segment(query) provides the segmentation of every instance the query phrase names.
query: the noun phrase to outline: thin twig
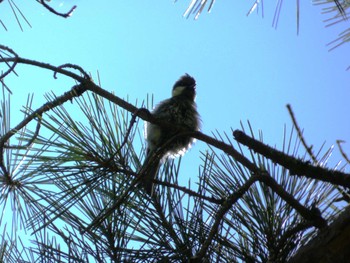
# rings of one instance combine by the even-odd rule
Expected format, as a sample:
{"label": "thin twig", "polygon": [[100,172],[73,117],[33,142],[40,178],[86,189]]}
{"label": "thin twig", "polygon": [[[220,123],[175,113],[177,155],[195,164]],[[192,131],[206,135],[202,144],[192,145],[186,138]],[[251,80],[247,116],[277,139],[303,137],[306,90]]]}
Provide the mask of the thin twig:
{"label": "thin twig", "polygon": [[132,117],[129,123],[129,126],[124,137],[123,141],[120,145],[116,152],[111,156],[110,160],[113,160],[115,156],[116,156],[121,153],[122,148],[126,145],[127,142],[133,126],[135,124],[137,116],[138,116],[137,114],[142,111],[146,111],[147,114],[151,114],[147,109],[143,108],[138,108],[132,115]]}
{"label": "thin twig", "polygon": [[74,11],[77,7],[75,4],[67,13],[61,13],[57,12],[54,8],[50,7],[49,5],[45,3],[45,0],[39,0],[42,5],[48,10],[52,13],[59,16],[66,18],[70,17]]}
{"label": "thin twig", "polygon": [[[51,65],[47,63],[39,62],[34,60],[22,58],[23,57],[19,57],[18,58],[17,53],[15,57],[4,58],[3,56],[0,60],[0,63],[3,62],[7,64],[9,62],[15,62],[12,66],[12,71],[17,63],[31,65],[33,66],[50,70],[54,72],[54,74],[60,73],[61,74],[71,78],[79,82],[83,82],[87,81],[87,79],[74,73],[56,66]],[[6,49],[7,51],[12,50],[2,45],[0,45],[0,49]],[[3,74],[2,76],[0,78],[3,78]]]}
{"label": "thin twig", "polygon": [[[298,125],[296,119],[292,110],[290,104],[287,104],[287,108],[292,119],[294,125],[297,131],[299,139],[300,139],[303,145],[307,151],[309,155],[312,159],[315,165],[319,164],[318,163],[316,156],[315,157],[312,151],[312,147],[308,147],[306,142]],[[349,197],[346,190],[342,189],[337,185],[335,185],[335,186],[341,194],[343,196],[344,200],[348,200],[349,198]],[[345,153],[342,152],[339,141],[337,141],[337,143],[344,158],[349,162],[349,161],[346,156]]]}
{"label": "thin twig", "polygon": [[36,128],[32,137],[25,145],[18,146],[12,145],[4,145],[4,148],[17,149],[25,149],[29,147],[32,144],[39,134],[39,132],[41,127],[42,115],[38,115],[38,121],[36,127]]}
{"label": "thin twig", "polygon": [[[16,52],[15,52],[11,49],[5,46],[1,45],[0,46],[0,50],[4,50],[10,53],[15,57],[11,58],[4,58],[0,53],[0,62],[5,62],[9,69],[1,74],[0,77],[0,79],[2,79],[6,77],[6,76],[12,72],[17,75],[17,74],[14,69],[15,69],[16,65],[17,65],[19,56],[18,56]],[[13,62],[12,66],[11,64],[10,66],[9,62]]]}
{"label": "thin twig", "polygon": [[342,140],[336,140],[336,142],[338,146],[340,152],[343,157],[346,161],[346,162],[350,164],[350,160],[347,156],[345,152],[343,150],[341,146],[341,142],[342,143],[346,142]]}
{"label": "thin twig", "polygon": [[164,186],[173,188],[183,192],[189,195],[189,196],[193,196],[207,201],[211,203],[218,204],[222,204],[224,201],[224,199],[218,199],[213,197],[209,197],[198,193],[186,187],[181,186],[174,184],[162,181],[155,179],[153,179],[152,182],[153,183]]}
{"label": "thin twig", "polygon": [[298,125],[295,117],[290,104],[287,104],[286,106],[291,117],[293,124],[295,127],[297,131],[298,136],[302,143],[309,155],[312,159],[314,163],[314,164],[318,164],[318,160],[317,159],[313,153],[312,150],[312,146],[310,147],[307,145],[302,134],[302,132]]}
{"label": "thin twig", "polygon": [[[90,75],[83,70],[83,68],[77,65],[69,63],[67,63],[62,65],[61,65],[56,68],[60,69],[67,68],[72,68],[77,70],[82,74],[85,79],[91,79]],[[56,80],[57,78],[57,76],[56,75],[58,71],[55,71],[54,76],[53,76]]]}
{"label": "thin twig", "polygon": [[12,91],[10,89],[5,83],[2,78],[1,80],[0,78],[0,81],[2,85],[3,89],[4,87],[12,96]]}

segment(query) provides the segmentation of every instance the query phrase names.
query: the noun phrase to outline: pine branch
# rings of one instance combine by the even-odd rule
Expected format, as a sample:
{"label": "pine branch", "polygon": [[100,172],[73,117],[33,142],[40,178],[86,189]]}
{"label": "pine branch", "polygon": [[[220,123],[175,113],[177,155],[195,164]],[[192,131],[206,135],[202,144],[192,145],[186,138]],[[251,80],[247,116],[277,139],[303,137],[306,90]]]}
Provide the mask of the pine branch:
{"label": "pine branch", "polygon": [[226,199],[218,211],[215,215],[215,220],[208,235],[206,240],[198,252],[191,260],[191,262],[197,262],[203,258],[206,254],[209,247],[215,235],[217,234],[219,226],[222,220],[225,215],[232,207],[248,190],[251,186],[253,184],[257,181],[259,180],[259,174],[254,174],[256,175],[251,176],[249,180],[246,181],[244,185],[241,186],[238,190],[233,193],[227,198]]}
{"label": "pine branch", "polygon": [[[21,58],[10,58],[0,59],[0,62],[10,62],[15,61],[21,64],[26,64],[50,70],[56,74],[59,73],[72,78],[82,84],[74,87],[77,89],[75,93],[72,91],[64,94],[64,101],[60,103],[60,101],[52,102],[47,109],[43,106],[35,112],[36,114],[44,112],[43,109],[49,110],[56,106],[66,101],[79,96],[87,90],[88,90],[114,103],[137,116],[145,121],[153,123],[165,128],[174,128],[173,124],[162,121],[155,118],[150,114],[148,110],[144,110],[140,109],[109,92],[101,88],[91,80],[84,77],[81,77],[71,72],[61,68],[53,66],[49,64]],[[249,161],[249,160],[242,155],[231,146],[214,138],[199,132],[189,132],[182,127],[175,127],[179,132],[179,136],[192,136],[217,148],[222,150],[240,162],[253,172],[255,168]],[[15,128],[21,128],[35,117],[33,114]],[[6,142],[13,134],[14,130],[0,140],[0,146]]]}
{"label": "pine branch", "polygon": [[214,237],[217,233],[219,226],[225,215],[233,206],[249,189],[254,183],[258,181],[262,182],[266,184],[276,193],[292,207],[304,218],[309,222],[308,227],[310,224],[319,228],[324,228],[327,224],[326,220],[322,218],[320,211],[316,208],[313,208],[310,210],[305,207],[290,194],[283,189],[273,178],[264,171],[260,171],[259,173],[253,175],[236,191],[227,198],[225,200],[218,211],[215,215],[215,221],[211,228],[210,232],[206,240],[199,251],[192,260],[196,262],[201,259],[205,256],[210,245]]}
{"label": "pine branch", "polygon": [[[244,196],[255,190],[254,186],[260,183],[284,200],[287,205],[299,213],[308,225],[322,228],[327,224],[316,207],[301,204],[299,200],[285,189],[286,186],[277,182],[265,168],[264,161],[249,160],[241,151],[237,151],[231,143],[225,143],[223,139],[211,137],[200,132],[192,132],[157,119],[147,110],[133,105],[96,85],[82,68],[68,63],[59,67],[14,56],[10,58],[1,58],[0,62],[12,63],[13,62],[35,66],[53,71],[55,78],[57,73],[70,77],[78,82],[71,90],[45,104],[26,116],[24,120],[6,133],[0,139],[2,154],[10,138],[40,115],[52,111],[62,119],[51,116],[51,122],[43,120],[43,125],[68,143],[41,139],[36,131],[31,139],[44,146],[39,152],[50,146],[60,149],[61,157],[42,157],[44,167],[37,172],[49,171],[54,174],[55,183],[62,193],[45,197],[44,193],[37,194],[49,204],[47,210],[50,214],[36,231],[53,226],[54,220],[60,218],[78,230],[85,229],[88,237],[94,242],[103,239],[96,233],[101,233],[112,250],[111,224],[119,217],[119,212],[133,209],[133,213],[137,213],[137,219],[117,221],[121,224],[128,222],[126,228],[135,227],[149,239],[138,238],[135,234],[128,239],[142,240],[144,245],[164,247],[173,254],[173,245],[180,250],[185,249],[187,258],[192,257],[192,263],[208,257],[210,253],[215,253],[212,247],[217,242],[222,246],[227,240],[219,235],[220,226],[224,223],[232,227],[227,217],[242,200]],[[206,211],[213,219],[213,224],[202,223],[203,233],[192,236],[184,230],[180,231],[170,224],[175,221],[179,228],[188,227],[174,211],[174,205],[169,203],[169,218],[162,203],[155,203],[153,213],[158,213],[157,222],[161,224],[155,227],[154,222],[146,221],[146,228],[139,228],[141,221],[150,216],[150,212],[141,212],[142,208],[148,208],[145,200],[140,199],[137,206],[131,198],[140,198],[133,189],[143,172],[136,173],[129,169],[127,161],[123,161],[123,151],[128,149],[134,124],[137,117],[165,128],[178,129],[178,134],[165,143],[164,147],[173,140],[182,136],[190,136],[202,141],[223,152],[234,161],[236,170],[229,171],[228,177],[235,177],[237,172],[242,176],[234,188],[229,188],[231,183],[227,183],[222,191],[212,191],[217,197],[208,197],[204,190],[211,189],[203,186],[198,194],[184,187],[157,180],[153,182],[167,187],[168,191],[176,189],[190,197],[205,203],[205,207],[212,207]],[[235,131],[234,135],[237,141],[286,168],[292,173],[312,178],[307,172],[323,171],[330,176],[338,171],[329,171],[319,167],[314,167],[307,163],[273,149],[239,131]],[[114,146],[110,142],[114,140],[109,127],[105,134],[99,122],[108,122],[103,105],[98,104],[101,97],[132,114],[131,120],[122,122],[124,130]],[[91,125],[91,129],[86,129],[76,123],[61,106],[74,98],[82,99],[86,105],[92,105],[80,96],[90,90],[98,109],[95,113],[89,107],[83,110]],[[89,220],[81,221],[69,209],[75,206],[83,206]],[[305,230],[303,225],[286,234],[281,240],[288,239],[297,232]],[[186,241],[196,240],[199,248],[193,257],[192,252],[197,250],[187,245]],[[109,172],[114,176],[107,188],[100,186],[107,178]],[[151,233],[147,232],[147,227],[157,229],[158,238],[152,238]],[[85,206],[85,200],[90,194],[93,201],[93,207]],[[307,205],[312,195],[301,196]],[[151,248],[144,255],[160,253]],[[39,216],[30,223],[35,226],[40,220]],[[106,146],[100,155],[99,143]],[[243,252],[245,258],[250,258],[251,253]],[[78,70],[81,76],[67,69]],[[76,162],[65,167],[62,163]],[[8,72],[13,72],[16,66],[12,66]],[[176,236],[179,232],[183,235],[180,239]],[[45,164],[45,160],[52,160],[52,163]],[[111,254],[112,258],[117,258],[117,254]],[[307,171],[311,167],[318,170]],[[158,246],[151,242],[161,242]],[[227,247],[236,247],[228,243]],[[96,190],[98,197],[93,196]],[[276,248],[283,244],[275,244]],[[119,190],[114,190],[117,185]],[[94,202],[100,202],[98,206]],[[132,218],[131,214],[126,218]]]}
{"label": "pine branch", "polygon": [[[55,67],[48,64],[21,58],[12,59],[8,58],[3,61],[17,61],[17,63],[27,64],[44,68],[57,72],[70,77],[84,84],[84,86],[76,86],[77,91],[73,90],[64,94],[62,99],[51,104],[45,105],[36,111],[35,112],[36,114],[44,112],[44,109],[48,110],[76,96],[80,96],[84,91],[89,90],[99,95],[116,104],[144,120],[161,126],[165,128],[174,128],[173,124],[168,123],[158,120],[151,115],[147,109],[140,109],[121,99],[109,92],[101,88],[88,79],[79,76],[69,71],[65,70],[60,67]],[[292,174],[302,175],[304,174],[309,177],[339,184],[339,185],[350,186],[350,175],[345,174],[337,171],[327,171],[320,167],[314,167],[305,162],[296,159],[289,156],[288,161],[284,161],[285,155],[255,140],[250,138],[249,142],[254,142],[254,145],[258,145],[260,149],[264,149],[261,153],[277,162],[283,163],[287,163],[285,167],[291,170]],[[248,168],[252,173],[256,173],[256,167],[245,157],[232,147],[232,146],[200,132],[188,132],[181,127],[176,127],[179,132],[178,136],[192,136],[217,148],[220,149]],[[22,127],[35,117],[34,113],[9,133],[0,140],[0,145],[3,145],[14,132]],[[234,135],[237,140],[242,143],[249,138],[249,137],[235,130]],[[341,175],[341,177],[336,177],[333,175]],[[274,159],[269,155],[274,155]],[[315,174],[315,172],[321,174],[319,175]],[[258,152],[259,150],[252,148]],[[322,175],[327,175],[322,177]]]}
{"label": "pine branch", "polygon": [[284,200],[292,207],[306,220],[312,222],[313,225],[318,228],[323,228],[327,226],[327,224],[326,220],[322,218],[321,213],[316,207],[313,208],[309,210],[307,208],[300,204],[300,202],[294,198],[295,197],[283,189],[271,176],[265,173],[262,173],[259,178],[259,182],[260,181],[266,184],[277,194]]}
{"label": "pine branch", "polygon": [[[310,165],[306,162],[303,162],[264,145],[262,143],[250,138],[244,134],[236,130],[234,133],[235,139],[243,144],[253,142],[253,146],[250,143],[249,147],[256,147],[259,149],[251,148],[256,151],[272,159],[290,170],[292,174],[301,175],[305,175],[312,178],[348,187],[350,187],[350,175],[337,171],[328,171],[323,168]],[[81,77],[69,71],[43,63],[38,62],[26,59],[18,58],[12,59],[8,58],[0,61],[7,61],[5,62],[16,61],[19,63],[27,64],[44,68],[66,75],[84,84],[84,86],[79,86],[76,96],[80,95],[87,90],[89,90],[97,94],[114,103],[137,116],[145,121],[153,123],[165,128],[174,128],[173,124],[168,123],[158,120],[151,115],[147,109],[143,110],[138,108],[96,85],[90,80]],[[207,143],[223,151],[245,166],[252,172],[256,172],[254,167],[247,158],[242,155],[230,145],[204,134],[200,132],[188,132],[180,126],[175,128],[180,131],[178,136],[190,136]],[[3,143],[12,135],[8,135],[0,140],[0,146],[5,144]],[[65,93],[66,101],[73,98],[73,93],[70,95]],[[33,116],[28,118],[28,122],[35,117]],[[54,104],[51,108],[58,105]]]}
{"label": "pine branch", "polygon": [[15,134],[33,120],[37,118],[41,119],[40,118],[43,114],[44,113],[66,102],[71,100],[75,97],[77,97],[84,93],[86,90],[83,85],[75,85],[71,90],[65,93],[54,101],[48,102],[46,103],[30,114],[23,120],[17,125],[5,134],[0,138],[0,162],[2,167],[4,166],[3,163],[3,149],[7,147],[6,145],[8,140]]}
{"label": "pine branch", "polygon": [[314,166],[307,162],[297,159],[286,154],[282,152],[272,148],[248,136],[241,131],[237,130],[233,132],[234,138],[239,142],[247,146],[251,149],[261,154],[275,162],[281,165],[289,170],[291,175],[304,176],[326,182],[345,187],[350,188],[350,175],[339,171],[332,171],[322,167]]}

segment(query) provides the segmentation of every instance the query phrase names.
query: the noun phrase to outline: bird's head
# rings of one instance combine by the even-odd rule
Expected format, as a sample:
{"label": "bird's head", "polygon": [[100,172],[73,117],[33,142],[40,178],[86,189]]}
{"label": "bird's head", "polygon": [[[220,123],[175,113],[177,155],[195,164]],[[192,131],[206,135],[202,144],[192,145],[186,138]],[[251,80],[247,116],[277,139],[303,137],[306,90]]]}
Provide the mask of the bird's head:
{"label": "bird's head", "polygon": [[172,97],[179,96],[183,96],[186,98],[194,101],[196,94],[196,82],[194,78],[187,74],[186,74],[183,76],[174,84],[172,92]]}

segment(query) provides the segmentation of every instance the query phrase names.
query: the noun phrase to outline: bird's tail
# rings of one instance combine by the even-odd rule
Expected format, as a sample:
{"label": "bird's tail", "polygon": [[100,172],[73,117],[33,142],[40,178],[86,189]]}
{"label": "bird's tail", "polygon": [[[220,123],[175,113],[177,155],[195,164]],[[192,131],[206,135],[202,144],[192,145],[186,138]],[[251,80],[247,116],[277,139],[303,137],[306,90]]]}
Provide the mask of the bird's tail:
{"label": "bird's tail", "polygon": [[160,163],[160,159],[156,157],[152,154],[147,154],[146,158],[142,167],[140,171],[140,173],[142,173],[139,184],[143,187],[147,194],[151,196],[153,195],[154,187],[152,180],[156,178],[159,169]]}

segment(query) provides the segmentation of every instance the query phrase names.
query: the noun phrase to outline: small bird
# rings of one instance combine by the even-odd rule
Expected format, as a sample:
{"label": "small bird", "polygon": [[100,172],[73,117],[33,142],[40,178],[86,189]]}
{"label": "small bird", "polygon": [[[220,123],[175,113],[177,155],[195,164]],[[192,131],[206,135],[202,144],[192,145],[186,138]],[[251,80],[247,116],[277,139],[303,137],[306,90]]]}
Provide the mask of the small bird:
{"label": "small bird", "polygon": [[155,124],[146,122],[145,127],[145,138],[147,142],[147,149],[145,161],[141,170],[144,174],[140,183],[144,188],[147,194],[152,195],[154,190],[152,181],[157,175],[161,162],[168,157],[175,157],[184,154],[194,141],[194,138],[186,136],[179,136],[170,142],[168,141],[179,133],[177,126],[190,131],[198,131],[200,128],[200,119],[195,101],[196,93],[196,82],[194,78],[187,74],[185,74],[173,86],[171,98],[164,100],[157,105],[152,112],[153,116],[160,120],[174,125],[174,127],[170,129],[163,128]]}

